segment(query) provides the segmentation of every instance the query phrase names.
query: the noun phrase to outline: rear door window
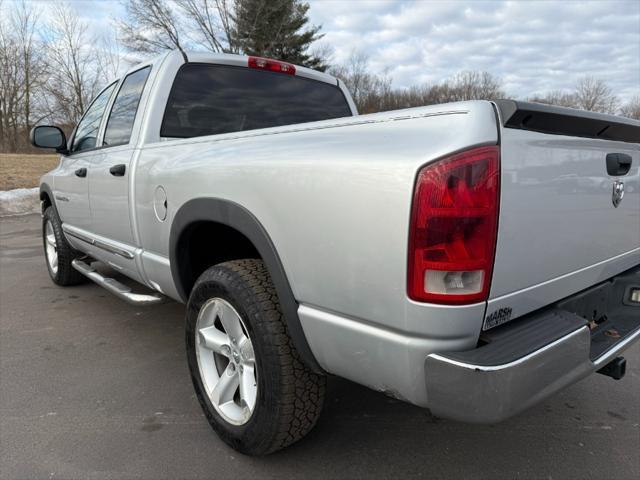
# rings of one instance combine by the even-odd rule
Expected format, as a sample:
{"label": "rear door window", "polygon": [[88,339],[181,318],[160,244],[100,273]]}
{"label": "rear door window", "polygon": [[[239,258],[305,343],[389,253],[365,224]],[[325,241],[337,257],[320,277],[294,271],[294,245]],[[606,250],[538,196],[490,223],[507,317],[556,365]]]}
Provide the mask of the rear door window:
{"label": "rear door window", "polygon": [[108,120],[103,142],[103,146],[115,146],[129,143],[138,107],[146,81],[150,71],[150,67],[146,67],[128,75],[124,80],[115,100]]}
{"label": "rear door window", "polygon": [[250,130],[324,120],[353,115],[340,89],[335,85],[291,75],[241,67],[204,64],[188,64],[181,67],[176,77],[167,104],[161,130],[161,136],[183,138]]}

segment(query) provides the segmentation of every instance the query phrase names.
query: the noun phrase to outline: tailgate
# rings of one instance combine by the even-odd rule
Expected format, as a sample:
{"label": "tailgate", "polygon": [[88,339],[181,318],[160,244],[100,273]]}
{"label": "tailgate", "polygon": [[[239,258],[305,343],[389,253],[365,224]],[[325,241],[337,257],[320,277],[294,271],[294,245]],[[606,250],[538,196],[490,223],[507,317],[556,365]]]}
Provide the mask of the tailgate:
{"label": "tailgate", "polygon": [[[498,101],[501,118],[501,196],[497,246],[491,291],[484,325],[486,329],[547,305],[620,273],[640,263],[640,122],[612,116],[561,108],[507,101]],[[631,158],[631,167],[625,166]]]}

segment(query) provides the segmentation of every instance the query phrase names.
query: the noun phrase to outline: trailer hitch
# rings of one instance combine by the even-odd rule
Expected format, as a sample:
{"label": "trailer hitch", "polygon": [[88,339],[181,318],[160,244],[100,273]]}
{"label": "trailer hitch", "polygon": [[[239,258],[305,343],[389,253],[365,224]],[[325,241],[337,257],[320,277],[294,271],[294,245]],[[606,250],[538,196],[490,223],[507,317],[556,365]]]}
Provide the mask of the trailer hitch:
{"label": "trailer hitch", "polygon": [[617,357],[596,372],[608,376],[616,380],[619,380],[623,378],[626,372],[626,359],[623,357]]}

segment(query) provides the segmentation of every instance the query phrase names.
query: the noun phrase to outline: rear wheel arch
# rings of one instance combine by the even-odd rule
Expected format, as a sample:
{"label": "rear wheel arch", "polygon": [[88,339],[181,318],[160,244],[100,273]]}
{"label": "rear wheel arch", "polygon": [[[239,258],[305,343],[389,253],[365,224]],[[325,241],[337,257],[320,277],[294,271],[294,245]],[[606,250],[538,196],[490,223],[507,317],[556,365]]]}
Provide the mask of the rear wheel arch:
{"label": "rear wheel arch", "polygon": [[182,300],[186,303],[192,288],[199,274],[213,265],[202,265],[192,268],[193,256],[192,248],[199,240],[194,235],[205,233],[228,236],[229,248],[238,249],[235,253],[227,250],[211,255],[221,262],[245,258],[259,258],[263,260],[275,286],[289,333],[295,346],[306,365],[315,372],[323,372],[312,352],[304,334],[298,314],[298,306],[279,256],[266,230],[256,217],[247,209],[232,201],[214,198],[201,198],[191,200],[181,206],[174,217],[170,232],[170,266],[175,287]]}

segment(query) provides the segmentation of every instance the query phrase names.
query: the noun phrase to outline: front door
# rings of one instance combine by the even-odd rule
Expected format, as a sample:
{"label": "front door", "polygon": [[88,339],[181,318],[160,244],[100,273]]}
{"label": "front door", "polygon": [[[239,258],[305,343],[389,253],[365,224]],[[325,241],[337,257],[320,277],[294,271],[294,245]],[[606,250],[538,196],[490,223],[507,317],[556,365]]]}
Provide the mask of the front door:
{"label": "front door", "polygon": [[92,220],[89,202],[89,169],[99,151],[95,148],[104,112],[115,87],[115,83],[102,91],[92,103],[83,116],[77,127],[70,143],[69,154],[62,157],[60,165],[54,175],[54,195],[57,209],[63,223],[82,229],[90,229]]}
{"label": "front door", "polygon": [[89,208],[88,185],[88,180],[86,177],[88,162],[91,152],[69,156],[63,156],[61,160],[60,165],[54,174],[55,177],[54,192],[55,203],[61,220],[64,224],[70,225],[84,229],[90,228],[91,220],[91,213]]}

